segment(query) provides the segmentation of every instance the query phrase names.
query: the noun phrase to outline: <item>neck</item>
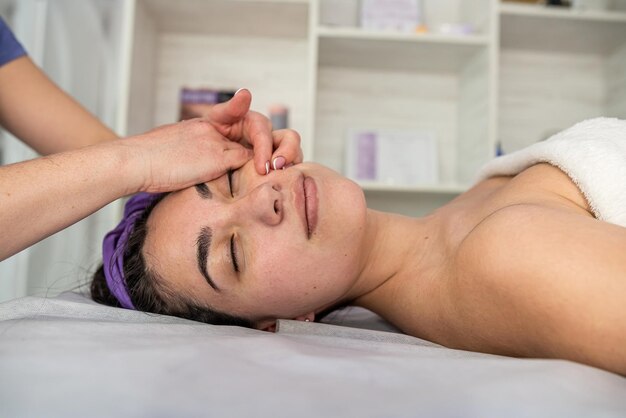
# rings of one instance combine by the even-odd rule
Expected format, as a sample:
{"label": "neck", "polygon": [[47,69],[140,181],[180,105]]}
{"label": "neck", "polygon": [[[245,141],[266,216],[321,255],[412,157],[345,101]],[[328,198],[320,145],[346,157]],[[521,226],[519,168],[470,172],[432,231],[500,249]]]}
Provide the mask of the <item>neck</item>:
{"label": "neck", "polygon": [[363,265],[358,279],[355,284],[351,297],[352,303],[370,309],[394,323],[394,310],[398,309],[402,310],[402,304],[407,303],[405,308],[412,309],[416,306],[424,307],[432,304],[427,290],[441,278],[445,247],[440,231],[438,218],[433,215],[422,218],[410,218],[404,216],[368,210],[363,255]]}

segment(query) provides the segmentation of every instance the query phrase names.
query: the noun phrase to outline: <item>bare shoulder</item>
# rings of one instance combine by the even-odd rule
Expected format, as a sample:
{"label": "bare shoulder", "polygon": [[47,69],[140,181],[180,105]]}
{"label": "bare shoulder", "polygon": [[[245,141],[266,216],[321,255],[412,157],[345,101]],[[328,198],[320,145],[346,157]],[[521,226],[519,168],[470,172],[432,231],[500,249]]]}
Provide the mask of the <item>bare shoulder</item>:
{"label": "bare shoulder", "polygon": [[455,261],[456,274],[450,282],[451,305],[455,306],[456,341],[465,348],[513,355],[568,358],[626,374],[626,355],[620,347],[626,346],[626,256],[626,228],[599,221],[569,205],[553,204],[553,200],[539,200],[535,203],[515,203],[496,210],[477,225],[459,247]]}
{"label": "bare shoulder", "polygon": [[524,203],[541,201],[543,204],[550,202],[554,204],[560,203],[560,206],[567,206],[580,212],[592,216],[589,206],[583,194],[566,173],[556,167],[546,163],[542,163],[531,166],[514,177],[507,186],[503,194],[506,199],[510,199],[515,202],[520,202]]}

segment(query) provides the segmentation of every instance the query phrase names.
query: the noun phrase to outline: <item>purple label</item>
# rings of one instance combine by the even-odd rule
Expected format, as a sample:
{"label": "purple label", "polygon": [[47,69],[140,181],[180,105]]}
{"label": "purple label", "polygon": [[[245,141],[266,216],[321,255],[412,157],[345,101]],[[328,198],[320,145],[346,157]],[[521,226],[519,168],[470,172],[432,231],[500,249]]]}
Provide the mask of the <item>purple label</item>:
{"label": "purple label", "polygon": [[362,132],[357,135],[356,141],[357,153],[357,168],[356,173],[357,179],[364,180],[376,180],[377,176],[376,158],[377,154],[377,135],[373,132]]}
{"label": "purple label", "polygon": [[181,103],[186,104],[218,104],[218,91],[211,90],[207,89],[194,89],[184,88],[181,90],[180,97]]}

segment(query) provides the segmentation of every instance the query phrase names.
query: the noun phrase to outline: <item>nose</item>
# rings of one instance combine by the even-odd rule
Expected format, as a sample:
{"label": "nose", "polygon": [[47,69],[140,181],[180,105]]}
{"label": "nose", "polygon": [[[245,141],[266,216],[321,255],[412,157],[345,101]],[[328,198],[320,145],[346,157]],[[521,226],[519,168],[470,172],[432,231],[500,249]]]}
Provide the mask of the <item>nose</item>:
{"label": "nose", "polygon": [[238,211],[244,211],[241,214],[243,219],[248,219],[254,221],[259,221],[270,226],[278,225],[282,221],[284,214],[283,206],[284,200],[281,191],[281,187],[277,182],[266,181],[253,189],[237,202]]}

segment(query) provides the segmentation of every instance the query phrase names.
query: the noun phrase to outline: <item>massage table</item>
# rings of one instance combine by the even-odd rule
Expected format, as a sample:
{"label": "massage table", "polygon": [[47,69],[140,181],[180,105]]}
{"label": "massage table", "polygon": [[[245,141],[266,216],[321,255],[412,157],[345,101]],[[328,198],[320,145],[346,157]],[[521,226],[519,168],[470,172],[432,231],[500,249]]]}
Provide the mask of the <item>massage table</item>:
{"label": "massage table", "polygon": [[626,378],[603,370],[564,360],[521,359],[450,349],[400,333],[371,312],[358,308],[347,308],[330,315],[323,324],[279,320],[277,333],[227,326],[214,326],[173,317],[102,306],[79,294],[68,292],[53,298],[27,297],[0,304],[0,417],[406,417],[626,417]]}

